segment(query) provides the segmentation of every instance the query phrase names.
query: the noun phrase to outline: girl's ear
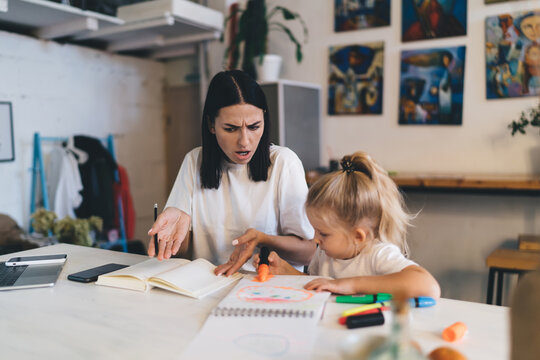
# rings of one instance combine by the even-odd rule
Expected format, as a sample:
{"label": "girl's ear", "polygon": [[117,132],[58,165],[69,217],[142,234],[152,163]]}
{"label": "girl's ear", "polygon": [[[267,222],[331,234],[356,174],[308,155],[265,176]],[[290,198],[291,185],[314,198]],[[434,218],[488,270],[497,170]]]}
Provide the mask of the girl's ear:
{"label": "girl's ear", "polygon": [[358,243],[363,245],[366,239],[367,239],[367,235],[366,230],[360,227],[356,227],[354,231],[354,235],[355,239]]}

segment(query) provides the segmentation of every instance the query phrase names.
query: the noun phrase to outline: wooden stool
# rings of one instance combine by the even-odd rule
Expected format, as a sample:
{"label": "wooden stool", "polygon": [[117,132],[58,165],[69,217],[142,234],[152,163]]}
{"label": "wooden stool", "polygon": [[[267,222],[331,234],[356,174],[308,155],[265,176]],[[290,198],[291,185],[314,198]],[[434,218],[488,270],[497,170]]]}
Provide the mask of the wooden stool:
{"label": "wooden stool", "polygon": [[516,249],[499,248],[493,251],[486,259],[486,264],[489,268],[488,290],[487,297],[487,304],[492,304],[493,298],[493,291],[495,276],[497,273],[497,288],[496,305],[501,305],[502,303],[503,278],[505,273],[509,273],[521,275],[525,272],[536,269],[540,267],[540,252],[527,251]]}

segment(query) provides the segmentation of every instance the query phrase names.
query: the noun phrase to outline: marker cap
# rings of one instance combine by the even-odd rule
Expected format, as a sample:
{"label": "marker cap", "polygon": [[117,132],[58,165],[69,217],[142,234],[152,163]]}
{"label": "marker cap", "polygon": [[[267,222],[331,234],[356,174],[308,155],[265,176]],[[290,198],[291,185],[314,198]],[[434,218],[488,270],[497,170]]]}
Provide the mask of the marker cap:
{"label": "marker cap", "polygon": [[465,334],[467,330],[467,325],[462,322],[456,322],[443,330],[442,335],[442,336],[445,341],[452,342],[456,341],[462,338]]}
{"label": "marker cap", "polygon": [[435,299],[434,299],[430,297],[426,297],[420,296],[422,297],[418,297],[409,299],[410,305],[412,307],[427,307],[434,306],[436,303]]}

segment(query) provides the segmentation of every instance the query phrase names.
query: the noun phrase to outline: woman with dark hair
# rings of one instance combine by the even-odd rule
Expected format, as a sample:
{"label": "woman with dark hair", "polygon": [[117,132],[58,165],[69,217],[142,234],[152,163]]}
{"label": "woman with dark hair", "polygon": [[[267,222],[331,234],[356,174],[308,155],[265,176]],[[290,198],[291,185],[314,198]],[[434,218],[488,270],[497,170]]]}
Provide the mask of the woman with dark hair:
{"label": "woman with dark hair", "polygon": [[[308,264],[315,249],[313,242],[304,240],[313,238],[313,230],[305,214],[304,205],[307,193],[304,169],[300,160],[290,149],[269,144],[270,123],[266,99],[260,86],[247,74],[238,70],[219,72],[210,83],[203,112],[202,127],[202,146],[194,149],[186,155],[164,210],[149,231],[149,235],[158,234],[159,242],[158,260],[166,259],[175,254],[188,254],[188,249],[193,251],[193,258],[205,258],[216,264],[221,264],[216,269],[216,274],[232,275],[250,259],[257,245],[268,246],[298,265]],[[151,240],[147,251],[150,256],[157,255]],[[191,226],[192,237],[187,233]]]}

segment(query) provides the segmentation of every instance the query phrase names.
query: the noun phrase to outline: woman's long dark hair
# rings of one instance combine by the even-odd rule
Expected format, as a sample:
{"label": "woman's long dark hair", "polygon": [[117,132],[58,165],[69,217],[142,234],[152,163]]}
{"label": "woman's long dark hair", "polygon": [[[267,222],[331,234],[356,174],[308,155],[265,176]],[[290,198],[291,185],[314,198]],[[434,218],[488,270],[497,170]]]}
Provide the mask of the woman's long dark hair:
{"label": "woman's long dark hair", "polygon": [[202,159],[200,173],[202,188],[215,189],[219,188],[222,174],[222,165],[225,155],[217,142],[216,135],[210,131],[210,127],[214,125],[220,109],[229,106],[240,104],[250,104],[264,111],[264,130],[257,148],[249,164],[249,177],[254,181],[266,181],[268,177],[268,169],[271,164],[269,151],[270,141],[269,133],[270,129],[269,114],[265,95],[257,82],[244,72],[239,70],[221,71],[215,75],[211,81],[208,90],[204,107],[201,127],[202,131]]}

